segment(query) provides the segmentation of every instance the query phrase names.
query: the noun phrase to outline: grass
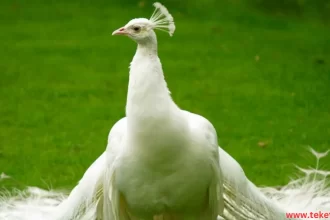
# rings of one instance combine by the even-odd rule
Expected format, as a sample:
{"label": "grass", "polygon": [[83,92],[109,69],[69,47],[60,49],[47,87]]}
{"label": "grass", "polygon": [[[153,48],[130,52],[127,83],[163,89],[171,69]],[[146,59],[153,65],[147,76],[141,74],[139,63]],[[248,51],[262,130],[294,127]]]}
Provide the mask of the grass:
{"label": "grass", "polygon": [[[326,151],[330,145],[330,31],[320,22],[273,16],[231,4],[224,4],[226,10],[208,8],[209,12],[193,15],[196,8],[182,12],[171,6],[178,30],[171,39],[165,33],[159,33],[159,53],[170,89],[177,104],[183,108],[202,115],[209,119],[217,129],[220,145],[242,164],[248,177],[259,185],[272,185],[285,184],[295,172],[294,164],[305,167],[314,164],[314,159],[305,148],[309,145],[319,151]],[[125,38],[111,36],[112,31],[135,17],[150,17],[153,8],[149,4],[139,8],[135,5],[83,1],[79,4],[72,1],[51,1],[47,4],[35,0],[28,2],[1,1],[0,7],[0,171],[15,178],[13,185],[32,185],[70,188],[75,185],[89,165],[104,151],[109,130],[115,122],[124,116],[125,102],[128,79],[128,66],[134,54],[135,43]],[[321,161],[322,168],[330,169],[329,159]],[[264,147],[259,147],[258,142],[267,143]]]}

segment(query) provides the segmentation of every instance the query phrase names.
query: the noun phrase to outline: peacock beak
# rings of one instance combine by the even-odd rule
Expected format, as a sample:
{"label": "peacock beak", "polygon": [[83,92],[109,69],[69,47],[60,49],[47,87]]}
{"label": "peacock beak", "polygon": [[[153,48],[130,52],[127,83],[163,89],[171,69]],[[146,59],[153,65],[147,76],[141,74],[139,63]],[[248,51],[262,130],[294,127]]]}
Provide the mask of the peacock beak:
{"label": "peacock beak", "polygon": [[120,28],[116,30],[111,34],[113,35],[127,35],[127,32],[125,28],[123,27],[121,28]]}

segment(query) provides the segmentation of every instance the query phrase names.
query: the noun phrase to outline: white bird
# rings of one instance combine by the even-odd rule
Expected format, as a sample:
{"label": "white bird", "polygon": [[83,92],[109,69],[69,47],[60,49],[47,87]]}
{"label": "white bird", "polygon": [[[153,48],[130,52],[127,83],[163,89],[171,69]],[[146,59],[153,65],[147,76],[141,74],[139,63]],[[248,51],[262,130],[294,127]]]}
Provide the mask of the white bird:
{"label": "white bird", "polygon": [[[96,193],[99,189],[103,189],[103,194],[97,208],[102,211],[100,215],[102,219],[126,220],[133,219],[205,219],[216,220],[218,215],[222,215],[224,207],[223,192],[223,181],[220,166],[216,131],[210,122],[202,117],[180,109],[174,102],[171,97],[165,81],[161,64],[158,57],[157,40],[154,30],[159,29],[165,31],[172,35],[175,29],[173,18],[164,6],[159,3],[154,3],[156,9],[150,19],[141,18],[132,20],[123,27],[113,32],[113,35],[124,35],[134,40],[138,45],[136,53],[131,63],[126,109],[126,117],[116,123],[110,132],[106,152],[100,159],[105,165],[101,176],[94,178],[98,182],[92,183]],[[74,195],[78,189],[88,185],[79,186],[71,192]],[[80,201],[83,194],[78,195],[73,197]],[[69,207],[65,201],[62,206]],[[95,188],[95,183],[101,185]]]}
{"label": "white bird", "polygon": [[104,188],[103,205],[104,219],[128,220],[133,219],[205,219],[216,220],[218,215],[223,211],[223,200],[220,196],[223,192],[216,131],[210,122],[200,116],[181,110],[172,100],[164,78],[162,67],[158,57],[157,40],[154,29],[161,29],[173,34],[175,28],[172,16],[168,12],[166,8],[159,3],[155,3],[156,10],[150,19],[133,19],[123,27],[115,31],[112,35],[124,35],[134,40],[138,45],[136,53],[131,63],[126,109],[126,117],[119,122],[110,133],[105,157],[107,162],[103,184]]}
{"label": "white bird", "polygon": [[[3,197],[0,201],[0,219],[11,220],[93,220],[97,219],[108,220],[213,220],[217,219],[236,220],[274,220],[287,219],[286,212],[292,211],[317,210],[330,211],[330,205],[324,203],[330,199],[329,188],[324,187],[326,177],[329,173],[321,173],[321,180],[309,179],[318,170],[309,172],[303,183],[294,186],[294,181],[285,188],[279,191],[272,188],[260,189],[248,180],[238,162],[218,146],[216,131],[210,122],[201,116],[180,109],[172,100],[165,80],[157,51],[157,39],[154,30],[158,29],[173,34],[175,29],[173,18],[161,3],[154,3],[156,9],[150,19],[141,18],[132,20],[123,27],[115,31],[112,35],[126,35],[138,44],[136,53],[131,63],[126,109],[126,117],[118,121],[109,132],[107,149],[90,167],[77,185],[66,199],[60,198],[60,193],[33,191],[25,197]],[[298,195],[302,195],[301,200],[307,202],[302,205],[294,198]],[[325,156],[312,152],[319,158]],[[33,199],[30,195],[38,195]]]}

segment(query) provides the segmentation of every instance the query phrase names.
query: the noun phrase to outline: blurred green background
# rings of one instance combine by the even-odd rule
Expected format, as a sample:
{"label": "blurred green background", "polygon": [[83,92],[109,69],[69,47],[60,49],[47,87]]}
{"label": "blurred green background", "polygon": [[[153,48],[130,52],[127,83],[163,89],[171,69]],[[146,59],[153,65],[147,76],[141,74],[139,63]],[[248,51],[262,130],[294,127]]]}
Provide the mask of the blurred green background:
{"label": "blurred green background", "polygon": [[[211,121],[217,129],[220,145],[242,165],[248,177],[259,185],[283,185],[297,173],[294,164],[304,167],[314,166],[315,160],[307,150],[308,145],[322,152],[330,148],[330,58],[329,1],[313,0],[225,0],[187,1],[163,0],[164,4],[175,18],[177,29],[172,39],[166,33],[159,33],[159,53],[169,87],[177,104],[184,109],[203,115]],[[17,186],[34,185],[42,187],[67,188],[74,186],[91,163],[105,150],[108,132],[114,123],[124,115],[128,78],[128,67],[136,48],[135,43],[127,38],[111,36],[112,31],[126,24],[130,19],[138,17],[150,17],[153,10],[152,1],[69,0],[45,1],[2,0],[0,4],[0,171],[12,176],[15,180],[1,182],[2,186]],[[321,161],[321,168],[330,169],[329,158]]]}

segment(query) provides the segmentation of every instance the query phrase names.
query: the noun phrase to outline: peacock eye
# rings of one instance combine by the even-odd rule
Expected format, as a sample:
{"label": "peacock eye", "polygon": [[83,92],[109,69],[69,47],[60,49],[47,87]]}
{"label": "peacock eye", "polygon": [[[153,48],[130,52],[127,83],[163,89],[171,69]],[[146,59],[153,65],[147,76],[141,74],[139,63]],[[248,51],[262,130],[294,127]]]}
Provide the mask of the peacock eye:
{"label": "peacock eye", "polygon": [[134,31],[139,31],[140,29],[140,27],[134,27],[134,29],[133,27]]}

